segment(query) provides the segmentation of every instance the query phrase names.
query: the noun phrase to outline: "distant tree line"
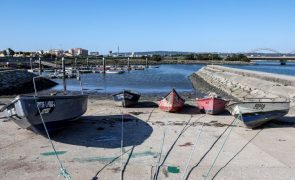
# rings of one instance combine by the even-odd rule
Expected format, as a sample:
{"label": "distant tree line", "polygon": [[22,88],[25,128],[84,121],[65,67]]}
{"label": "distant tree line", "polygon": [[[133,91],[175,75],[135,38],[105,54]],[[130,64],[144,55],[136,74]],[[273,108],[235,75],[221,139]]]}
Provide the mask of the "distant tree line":
{"label": "distant tree line", "polygon": [[224,58],[220,56],[217,54],[212,54],[208,53],[204,54],[193,54],[193,53],[191,54],[183,55],[183,59],[188,60],[217,60],[234,61],[239,61],[250,62],[246,55],[242,54],[235,54],[228,56]]}
{"label": "distant tree line", "polygon": [[250,60],[246,55],[242,54],[239,54],[235,55],[227,56],[225,59],[225,61],[239,61],[250,62]]}
{"label": "distant tree line", "polygon": [[222,58],[217,54],[203,53],[205,54],[192,54],[194,53],[190,54],[184,55],[184,59],[187,60],[222,60]]}

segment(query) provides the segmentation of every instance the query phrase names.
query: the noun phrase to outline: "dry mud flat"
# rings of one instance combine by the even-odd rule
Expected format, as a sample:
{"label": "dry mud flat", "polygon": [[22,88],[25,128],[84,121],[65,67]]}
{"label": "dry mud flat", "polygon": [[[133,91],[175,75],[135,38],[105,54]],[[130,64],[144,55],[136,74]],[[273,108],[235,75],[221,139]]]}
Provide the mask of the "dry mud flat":
{"label": "dry mud flat", "polygon": [[[200,114],[192,100],[188,101],[188,106],[180,113],[168,113],[160,111],[154,102],[146,101],[141,102],[140,106],[132,108],[124,108],[116,107],[111,100],[91,99],[88,104],[88,112],[80,119],[72,123],[68,128],[56,133],[52,138],[62,163],[73,179],[117,179],[121,178],[131,180],[145,179],[150,180],[158,171],[158,179],[180,179],[184,177],[188,179],[200,179],[205,177],[229,132],[231,131],[227,141],[209,175],[208,179],[260,179],[291,179],[295,177],[295,139],[294,125],[286,123],[278,123],[274,122],[267,124],[261,129],[251,130],[247,129],[240,124],[233,126],[229,125],[235,120],[228,114],[215,116]],[[19,128],[16,124],[4,118],[0,118],[0,179],[64,179],[58,175],[60,167],[47,138]],[[123,144],[123,156],[121,156],[121,142],[122,116],[124,133]],[[195,143],[196,147],[184,176],[184,171]],[[201,131],[199,139],[196,145],[196,139]],[[160,167],[156,168],[158,163]],[[165,137],[163,142],[164,133]]]}

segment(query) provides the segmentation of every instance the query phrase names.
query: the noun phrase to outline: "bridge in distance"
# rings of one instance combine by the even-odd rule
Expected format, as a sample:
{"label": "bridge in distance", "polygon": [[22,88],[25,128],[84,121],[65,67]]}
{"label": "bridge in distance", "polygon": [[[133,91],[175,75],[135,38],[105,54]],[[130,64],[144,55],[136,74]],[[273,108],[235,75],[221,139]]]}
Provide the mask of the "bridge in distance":
{"label": "bridge in distance", "polygon": [[[249,52],[245,53],[250,60],[265,60],[276,61],[280,61],[282,65],[287,64],[285,63],[289,60],[295,60],[295,54],[294,56],[295,50],[292,51],[288,53],[285,53],[285,54],[273,49],[269,48],[257,48],[259,49],[255,49]],[[261,55],[254,55],[252,54],[257,53],[261,51],[268,51],[272,53],[274,55],[267,55],[269,56]]]}

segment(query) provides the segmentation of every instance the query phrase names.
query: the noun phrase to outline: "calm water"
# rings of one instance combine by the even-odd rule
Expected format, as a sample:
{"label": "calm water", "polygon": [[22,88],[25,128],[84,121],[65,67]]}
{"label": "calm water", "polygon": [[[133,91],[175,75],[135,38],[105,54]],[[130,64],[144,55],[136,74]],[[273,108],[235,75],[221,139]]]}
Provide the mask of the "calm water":
{"label": "calm water", "polygon": [[[144,93],[166,93],[174,87],[180,92],[195,92],[189,79],[188,80],[188,76],[197,71],[205,65],[160,65],[159,68],[153,68],[142,70],[126,72],[123,74],[82,74],[81,79],[83,84],[83,88],[89,92],[98,93],[114,93],[120,91],[124,89],[130,89]],[[225,65],[231,67],[250,70],[282,74],[290,75],[295,76],[295,63],[287,62],[287,65],[281,66],[279,62],[272,61],[274,62],[259,61],[256,65]],[[80,87],[79,82],[75,79],[67,79],[67,89],[71,91],[80,91]],[[55,80],[60,84],[53,89],[57,90],[63,90],[62,80]]]}
{"label": "calm water", "polygon": [[[83,89],[87,89],[88,92],[108,93],[112,93],[120,91],[124,89],[130,89],[144,93],[166,93],[174,87],[180,92],[194,92],[193,86],[188,78],[188,76],[200,69],[204,65],[160,65],[159,68],[151,68],[144,70],[132,71],[121,74],[82,74],[81,78],[83,85]],[[71,91],[79,91],[80,89],[79,81],[75,79],[67,79],[67,89]],[[62,84],[62,80],[54,80],[60,84],[53,89],[60,90],[63,88]]]}
{"label": "calm water", "polygon": [[227,65],[225,66],[231,67],[243,69],[250,70],[265,72],[272,73],[288,75],[295,76],[295,62],[288,62],[288,60],[286,65],[280,65],[280,62],[278,61],[257,61],[257,64],[255,65],[245,65],[241,66],[237,65]]}

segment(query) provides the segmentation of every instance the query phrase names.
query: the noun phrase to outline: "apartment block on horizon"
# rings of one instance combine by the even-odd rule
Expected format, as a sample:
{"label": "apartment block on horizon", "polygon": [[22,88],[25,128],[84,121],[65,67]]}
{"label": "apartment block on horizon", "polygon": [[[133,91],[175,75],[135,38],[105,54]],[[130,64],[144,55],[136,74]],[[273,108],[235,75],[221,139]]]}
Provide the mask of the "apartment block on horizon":
{"label": "apartment block on horizon", "polygon": [[49,53],[53,55],[57,55],[55,56],[60,57],[64,55],[64,50],[60,49],[53,49],[49,50]]}
{"label": "apartment block on horizon", "polygon": [[88,56],[88,50],[80,48],[71,48],[73,49],[69,49],[69,53],[73,55],[74,56]]}

